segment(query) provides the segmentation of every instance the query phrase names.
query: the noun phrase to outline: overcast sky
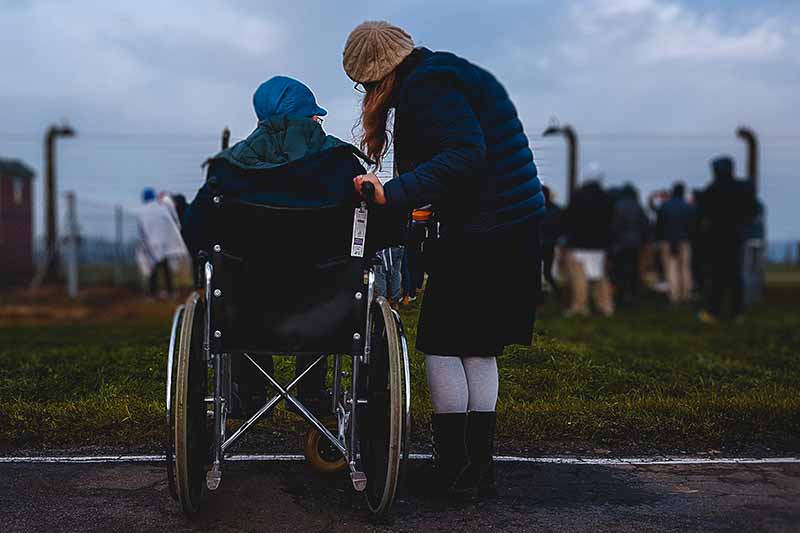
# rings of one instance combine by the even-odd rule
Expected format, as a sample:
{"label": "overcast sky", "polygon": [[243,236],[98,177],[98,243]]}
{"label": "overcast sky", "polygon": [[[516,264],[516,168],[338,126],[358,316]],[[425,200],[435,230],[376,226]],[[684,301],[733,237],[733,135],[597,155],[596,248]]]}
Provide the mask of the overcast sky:
{"label": "overcast sky", "polygon": [[[763,196],[768,206],[770,238],[800,238],[800,218],[796,214],[800,183],[800,2],[789,0],[724,0],[424,1],[381,2],[243,1],[97,2],[0,0],[0,157],[20,157],[41,173],[41,140],[47,124],[64,119],[77,128],[78,138],[61,142],[59,186],[97,204],[136,205],[143,185],[192,194],[202,180],[199,163],[217,148],[220,129],[228,124],[235,138],[246,136],[256,124],[250,97],[258,84],[272,75],[286,74],[307,82],[330,113],[324,125],[329,132],[350,141],[359,100],[341,66],[341,51],[348,32],[363,19],[386,19],[407,29],[419,45],[455,52],[493,71],[509,90],[531,138],[543,179],[562,192],[565,169],[562,142],[538,136],[553,114],[576,127],[581,140],[581,168],[595,160],[605,170],[607,183],[635,182],[645,193],[681,178],[696,188],[708,180],[708,160],[716,154],[730,153],[744,172],[744,147],[733,135],[738,124],[751,125],[762,139]],[[41,218],[41,175],[37,177],[37,218]]]}

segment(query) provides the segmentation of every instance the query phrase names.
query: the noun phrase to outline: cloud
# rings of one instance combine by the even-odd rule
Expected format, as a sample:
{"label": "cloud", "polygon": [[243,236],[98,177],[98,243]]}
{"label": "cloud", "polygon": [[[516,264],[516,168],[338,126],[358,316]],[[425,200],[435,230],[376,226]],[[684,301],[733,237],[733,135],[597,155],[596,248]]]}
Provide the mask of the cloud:
{"label": "cloud", "polygon": [[[588,8],[585,2],[573,3],[571,11],[572,15],[585,40],[616,45],[627,41],[627,46],[616,49],[621,53],[627,53],[639,63],[649,64],[667,61],[683,60],[699,62],[711,60],[729,60],[739,62],[746,60],[763,60],[776,57],[784,48],[786,41],[784,34],[772,20],[760,21],[745,30],[726,28],[718,19],[711,15],[704,16],[677,3],[657,0],[593,0]],[[576,56],[576,50],[567,48],[567,55]]]}
{"label": "cloud", "polygon": [[255,17],[219,0],[193,0],[189,6],[175,2],[152,3],[110,2],[90,8],[87,4],[51,1],[3,5],[3,15],[0,19],[0,35],[13,38],[14,46],[0,46],[0,61],[14,73],[14,82],[0,84],[0,102],[14,101],[18,104],[8,112],[13,116],[19,113],[19,121],[51,120],[68,110],[73,120],[94,129],[106,129],[112,123],[128,128],[163,127],[163,123],[187,121],[191,125],[200,125],[211,107],[212,112],[225,93],[241,96],[238,84],[249,83],[253,63],[264,64],[285,49],[288,32],[276,17]]}

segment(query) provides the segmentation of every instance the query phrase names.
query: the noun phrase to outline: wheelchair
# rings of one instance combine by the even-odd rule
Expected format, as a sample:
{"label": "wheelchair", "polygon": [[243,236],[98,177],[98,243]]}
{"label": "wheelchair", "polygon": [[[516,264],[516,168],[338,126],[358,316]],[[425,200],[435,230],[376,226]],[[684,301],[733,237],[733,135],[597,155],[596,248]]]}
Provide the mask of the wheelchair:
{"label": "wheelchair", "polygon": [[[363,258],[351,255],[354,203],[309,207],[288,207],[244,200],[240,195],[214,190],[211,227],[243,228],[239,231],[215,231],[208,250],[198,254],[198,287],[173,314],[167,360],[166,421],[168,433],[166,459],[170,493],[188,515],[199,512],[211,491],[219,489],[224,463],[242,436],[283,401],[311,425],[304,452],[312,465],[323,471],[347,469],[354,491],[363,492],[370,512],[381,516],[389,511],[397,493],[403,464],[408,460],[410,425],[410,370],[407,344],[400,318],[384,297],[375,294],[369,242],[374,239],[371,225]],[[314,367],[333,357],[332,397],[326,414],[336,422],[322,422],[292,391]],[[237,372],[257,373],[276,393],[230,433]],[[313,363],[287,384],[281,384],[263,362],[265,356],[319,353]],[[221,162],[210,169],[207,183],[214,184],[213,172],[233,172]]]}

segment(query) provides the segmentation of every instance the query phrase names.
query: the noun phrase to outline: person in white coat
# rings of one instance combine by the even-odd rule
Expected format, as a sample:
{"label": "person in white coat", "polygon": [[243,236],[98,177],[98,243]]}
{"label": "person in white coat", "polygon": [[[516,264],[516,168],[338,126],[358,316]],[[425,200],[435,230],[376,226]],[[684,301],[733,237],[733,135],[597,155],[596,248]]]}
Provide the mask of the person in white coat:
{"label": "person in white coat", "polygon": [[[136,252],[137,261],[140,271],[144,277],[148,279],[148,293],[150,297],[158,297],[162,298],[171,297],[174,293],[174,284],[170,260],[176,261],[188,257],[188,251],[181,236],[179,223],[173,207],[167,203],[156,199],[156,194],[152,188],[145,188],[142,197],[144,204],[138,211],[137,220],[140,237],[140,242]],[[160,273],[164,279],[164,288],[158,292],[158,278]]]}

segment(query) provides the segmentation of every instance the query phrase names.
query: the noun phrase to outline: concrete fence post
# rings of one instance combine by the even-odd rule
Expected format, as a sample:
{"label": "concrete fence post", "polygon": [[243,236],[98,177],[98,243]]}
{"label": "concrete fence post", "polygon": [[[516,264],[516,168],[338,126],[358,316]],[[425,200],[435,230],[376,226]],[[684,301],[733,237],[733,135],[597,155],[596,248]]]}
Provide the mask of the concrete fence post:
{"label": "concrete fence post", "polygon": [[67,211],[66,215],[67,221],[66,226],[65,247],[65,253],[67,285],[67,289],[69,297],[74,299],[78,296],[79,282],[79,243],[80,239],[76,207],[76,198],[74,192],[66,192]]}
{"label": "concrete fence post", "polygon": [[114,209],[115,219],[115,246],[114,269],[114,284],[118,286],[122,284],[122,268],[124,259],[123,254],[123,211],[121,206],[117,205]]}

